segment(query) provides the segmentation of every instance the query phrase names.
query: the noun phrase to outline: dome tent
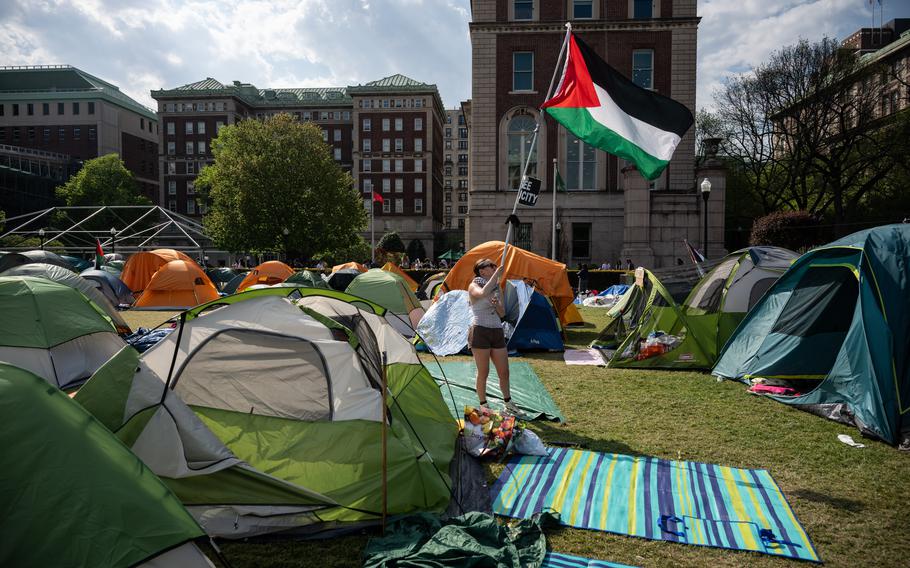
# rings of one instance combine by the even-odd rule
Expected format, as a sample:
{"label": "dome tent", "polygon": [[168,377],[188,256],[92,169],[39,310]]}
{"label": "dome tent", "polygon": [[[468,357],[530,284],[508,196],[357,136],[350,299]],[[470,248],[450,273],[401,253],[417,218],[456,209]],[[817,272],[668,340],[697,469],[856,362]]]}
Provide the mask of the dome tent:
{"label": "dome tent", "polygon": [[381,268],[382,270],[394,273],[401,277],[412,291],[412,292],[416,292],[419,286],[417,282],[411,278],[408,274],[397,265],[391,262],[386,262]]}
{"label": "dome tent", "polygon": [[327,289],[329,286],[319,274],[307,270],[303,270],[294,274],[285,280],[284,284]]}
{"label": "dome tent", "polygon": [[0,362],[0,413],[6,418],[0,436],[4,451],[0,453],[0,541],[0,566],[62,566],[123,567],[181,566],[200,568],[213,566],[192,541],[205,536],[203,531],[178,500],[154,474],[97,420],[62,392],[50,390],[42,379],[28,371]]}
{"label": "dome tent", "polygon": [[[178,494],[211,535],[237,538],[270,532],[319,528],[323,523],[376,521],[380,505],[379,434],[383,413],[381,393],[373,384],[354,345],[361,345],[353,331],[326,327],[281,295],[299,296],[304,292],[338,294],[330,290],[267,288],[223,298],[185,313],[181,327],[139,359],[129,350],[122,351],[85,386],[76,398],[117,432],[139,429],[130,439],[132,450]],[[432,379],[429,390],[419,374],[390,372],[388,474],[390,514],[445,507],[449,498],[446,474],[456,431]],[[434,448],[430,441],[441,437],[429,423],[415,421],[427,415],[447,416],[444,425],[451,438],[446,447]],[[418,432],[413,430],[401,412],[412,412]],[[387,326],[377,336],[395,335]]]}
{"label": "dome tent", "polygon": [[264,285],[271,285],[285,281],[289,277],[293,275],[294,271],[285,263],[278,261],[268,261],[260,264],[247,274],[246,276],[237,287],[237,291],[240,292],[251,286],[259,284]]}
{"label": "dome tent", "polygon": [[896,445],[910,432],[910,341],[910,281],[907,277],[907,268],[910,264],[910,223],[878,227],[850,235],[804,254],[777,280],[743,321],[727,343],[712,372],[721,377],[746,381],[756,378],[785,381],[803,394],[792,396],[774,396],[775,400],[856,425],[863,433]]}
{"label": "dome tent", "polygon": [[88,269],[80,273],[80,276],[94,283],[99,290],[108,298],[112,305],[117,306],[123,305],[128,306],[132,305],[136,301],[128,286],[114,274],[103,270]]}
{"label": "dome tent", "polygon": [[135,304],[133,309],[144,309],[171,310],[192,307],[215,299],[219,297],[217,290],[199,266],[194,261],[172,260],[158,269]]}
{"label": "dome tent", "polygon": [[0,279],[0,313],[4,315],[0,330],[0,360],[33,372],[61,389],[77,387],[112,356],[127,344],[118,336],[109,317],[77,289],[46,279],[27,276],[7,277],[3,275]]}
{"label": "dome tent", "polygon": [[[157,249],[152,251],[144,251],[133,254],[121,268],[120,279],[136,294],[143,292],[158,269],[173,260],[183,260],[189,262],[194,262],[191,258],[182,252],[172,249]],[[107,264],[115,267],[115,260]]]}
{"label": "dome tent", "polygon": [[419,301],[403,279],[393,272],[385,271],[381,269],[372,269],[357,276],[345,290],[349,294],[364,298],[376,303],[388,310],[386,318],[392,326],[406,337],[414,337],[414,331],[424,313],[424,309]]}

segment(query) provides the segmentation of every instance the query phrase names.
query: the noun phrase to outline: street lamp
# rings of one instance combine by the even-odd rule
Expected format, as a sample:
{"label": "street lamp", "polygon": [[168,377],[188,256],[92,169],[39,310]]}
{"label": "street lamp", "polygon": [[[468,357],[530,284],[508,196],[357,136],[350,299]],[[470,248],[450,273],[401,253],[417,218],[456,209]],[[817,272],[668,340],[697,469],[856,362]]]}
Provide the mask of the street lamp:
{"label": "street lamp", "polygon": [[561,222],[557,221],[555,224],[554,239],[552,246],[552,252],[553,260],[556,261],[558,260],[558,245],[562,228]]}
{"label": "street lamp", "polygon": [[116,241],[115,239],[117,234],[117,230],[113,227],[109,230],[111,237],[112,254],[115,253],[116,249]]}
{"label": "street lamp", "polygon": [[46,234],[44,229],[40,228],[38,231],[38,235],[40,239],[40,249],[44,251],[44,246],[45,242],[44,239]]}
{"label": "street lamp", "polygon": [[704,203],[704,229],[703,252],[706,259],[708,258],[708,201],[710,194],[712,185],[708,178],[704,178],[700,185],[700,188]]}
{"label": "street lamp", "polygon": [[288,259],[287,243],[289,234],[289,230],[286,226],[282,230],[285,261],[286,263]]}

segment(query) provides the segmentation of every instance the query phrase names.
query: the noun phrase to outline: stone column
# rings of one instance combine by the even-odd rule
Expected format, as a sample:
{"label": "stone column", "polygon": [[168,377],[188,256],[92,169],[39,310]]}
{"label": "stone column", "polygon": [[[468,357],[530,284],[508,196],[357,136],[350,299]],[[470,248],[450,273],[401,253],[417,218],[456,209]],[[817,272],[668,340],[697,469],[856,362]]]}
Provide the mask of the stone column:
{"label": "stone column", "polygon": [[620,260],[624,263],[628,258],[637,266],[652,268],[654,263],[654,253],[651,247],[651,198],[647,180],[642,176],[633,164],[622,169],[624,193],[624,221],[623,244]]}

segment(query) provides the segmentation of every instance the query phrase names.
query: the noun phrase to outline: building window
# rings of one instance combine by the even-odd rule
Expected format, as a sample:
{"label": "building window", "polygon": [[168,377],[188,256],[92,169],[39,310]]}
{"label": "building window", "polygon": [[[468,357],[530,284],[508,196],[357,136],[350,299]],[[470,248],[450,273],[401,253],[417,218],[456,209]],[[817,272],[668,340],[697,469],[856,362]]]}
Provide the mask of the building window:
{"label": "building window", "polygon": [[414,130],[417,131],[422,131],[423,129],[423,122],[422,118],[418,117],[414,119]]}
{"label": "building window", "polygon": [[462,214],[467,214],[468,210],[468,207],[466,206],[459,206],[458,209],[458,213],[464,215]]}
{"label": "building window", "polygon": [[385,131],[389,131],[391,127],[390,124],[390,119],[386,118],[382,118],[382,130]]}
{"label": "building window", "polygon": [[168,203],[168,209],[173,212],[177,212],[177,201],[175,200],[169,200]]}
{"label": "building window", "polygon": [[65,110],[64,103],[60,102],[57,105],[57,115],[61,115],[65,114]]}
{"label": "building window", "polygon": [[467,189],[468,185],[468,181],[463,179],[458,181],[458,188],[461,189]]}
{"label": "building window", "polygon": [[468,129],[466,128],[459,128],[459,138],[464,139],[468,138]]}
{"label": "building window", "polygon": [[13,116],[18,116],[19,114],[19,104],[13,102],[12,107]]}
{"label": "building window", "polygon": [[50,114],[49,107],[50,107],[49,103],[42,103],[42,115],[46,116]]}
{"label": "building window", "polygon": [[176,195],[176,181],[170,180],[172,181],[168,181],[168,195]]}
{"label": "building window", "polygon": [[195,186],[194,181],[187,181],[186,186],[186,192],[188,195],[196,193],[195,192]]}
{"label": "building window", "polygon": [[467,193],[463,192],[459,192],[458,197],[458,201],[463,202],[467,202]]}
{"label": "building window", "polygon": [[383,160],[382,161],[382,171],[385,172],[390,172],[391,170],[391,160],[385,159]]}
{"label": "building window", "polygon": [[402,131],[403,129],[403,119],[401,118],[396,118],[395,121],[395,131]]}
{"label": "building window", "polygon": [[445,228],[447,229],[451,229],[452,227],[452,219],[449,217],[448,216],[445,220]]}
{"label": "building window", "polygon": [[396,138],[395,140],[394,138],[395,148],[395,152],[402,152],[403,150],[403,139],[401,138]]}
{"label": "building window", "polygon": [[416,178],[414,181],[414,192],[417,193],[422,193],[423,191],[423,179],[421,178]]}
{"label": "building window", "polygon": [[191,175],[195,174],[196,169],[196,165],[195,162],[189,161],[187,162],[186,163],[186,174]]}
{"label": "building window", "polygon": [[452,193],[450,192],[446,192],[444,198],[445,202],[452,202]]}
{"label": "building window", "polygon": [[635,50],[633,53],[633,62],[632,79],[635,84],[646,89],[653,89],[653,50]]}
{"label": "building window", "polygon": [[458,221],[458,228],[460,229],[464,229],[465,227],[465,219],[463,218],[459,218]]}
{"label": "building window", "polygon": [[[80,140],[81,138],[81,128],[79,127],[74,127],[73,130],[73,139],[76,140]],[[31,129],[30,135],[30,139],[33,138],[33,129]]]}
{"label": "building window", "polygon": [[384,178],[382,181],[382,191],[385,192],[390,192],[391,188],[391,182],[390,178]]}
{"label": "building window", "polygon": [[533,52],[513,52],[513,91],[533,91],[533,68],[534,56]]}
{"label": "building window", "polygon": [[342,137],[342,133],[341,129],[334,129],[333,136],[333,140],[336,142],[341,141]]}
{"label": "building window", "polygon": [[34,105],[31,103],[29,103],[25,106],[27,106],[27,115],[30,116],[34,115]]}
{"label": "building window", "polygon": [[372,160],[362,160],[361,163],[362,171],[367,172],[371,172],[372,170]]}
{"label": "building window", "polygon": [[175,142],[167,142],[167,154],[170,155],[175,155],[176,152],[175,147]]}
{"label": "building window", "polygon": [[399,198],[395,199],[395,213],[403,213],[403,199]]}
{"label": "building window", "polygon": [[458,162],[459,164],[463,164],[468,162],[468,155],[466,154],[458,154]]}
{"label": "building window", "polygon": [[396,178],[395,181],[395,192],[398,193],[402,193],[403,191],[403,179],[401,178]]}
{"label": "building window", "polygon": [[468,174],[468,167],[466,166],[459,166],[458,169],[458,175],[461,176],[467,176]]}
{"label": "building window", "polygon": [[342,157],[342,155],[341,148],[334,148],[334,159],[337,161],[341,161]]}
{"label": "building window", "polygon": [[4,116],[5,114],[5,105],[1,103],[0,104],[0,116]]}
{"label": "building window", "polygon": [[186,210],[187,214],[195,215],[195,200],[193,199],[187,199]]}
{"label": "building window", "polygon": [[197,123],[197,133],[200,134],[204,134],[206,133],[205,124],[204,122],[200,121],[198,122]]}
{"label": "building window", "polygon": [[414,171],[417,172],[423,172],[423,160],[415,160],[414,163]]}
{"label": "building window", "polygon": [[222,121],[216,121],[216,137],[220,132],[225,123]]}
{"label": "building window", "polygon": [[87,105],[87,111],[89,115],[94,115],[95,113],[95,103],[93,102],[88,102]]}
{"label": "building window", "polygon": [[144,130],[145,128],[145,122],[143,118],[140,118],[140,130]]}
{"label": "building window", "polygon": [[446,140],[445,141],[445,149],[447,150],[451,150],[452,148],[452,141],[448,139]]}
{"label": "building window", "polygon": [[447,176],[451,176],[452,174],[452,166],[446,166],[444,169],[444,175]]}
{"label": "building window", "polygon": [[320,115],[320,120],[324,121],[328,120],[328,112],[323,111]]}
{"label": "building window", "polygon": [[513,20],[532,20],[533,16],[534,0],[513,0]]}
{"label": "building window", "polygon": [[79,102],[73,102],[72,105],[72,114],[75,115],[79,115],[80,113],[80,106]]}
{"label": "building window", "polygon": [[421,138],[415,138],[414,141],[414,151],[417,152],[422,152],[423,150],[423,139]]}
{"label": "building window", "polygon": [[168,135],[175,135],[175,123],[171,121],[170,121],[166,123],[166,131]]}
{"label": "building window", "polygon": [[452,206],[450,205],[446,205],[444,209],[445,214],[447,215],[451,215],[452,211]]}
{"label": "building window", "polygon": [[322,129],[322,137],[324,142],[328,142],[329,139],[328,130],[324,129],[323,131]]}
{"label": "building window", "polygon": [[415,198],[414,203],[414,212],[417,213],[423,213],[423,199],[421,198]]}
{"label": "building window", "polygon": [[593,0],[572,0],[572,19],[590,19],[594,17],[593,10]]}
{"label": "building window", "polygon": [[391,211],[391,201],[390,199],[386,199],[383,201],[383,205],[382,209],[383,213],[390,213]]}
{"label": "building window", "polygon": [[[48,143],[50,139],[50,128],[43,128],[43,142]],[[90,139],[94,139],[91,136],[92,133],[90,129]]]}
{"label": "building window", "polygon": [[348,121],[351,119],[351,115],[350,111],[343,111],[342,115],[342,119],[346,121]]}
{"label": "building window", "polygon": [[590,244],[592,223],[572,223],[572,258],[590,258]]}
{"label": "building window", "polygon": [[401,172],[405,171],[403,166],[404,160],[400,159],[396,159],[395,162],[395,171],[397,172]]}
{"label": "building window", "polygon": [[371,139],[365,138],[362,141],[363,152],[371,152]]}
{"label": "building window", "polygon": [[190,155],[194,154],[194,142],[189,141],[185,143],[185,154]]}
{"label": "building window", "polygon": [[197,145],[198,145],[198,154],[202,155],[206,153],[206,142],[204,141],[199,141]]}
{"label": "building window", "polygon": [[468,148],[468,141],[466,140],[459,140],[458,143],[458,149],[461,150],[467,150]]}
{"label": "building window", "polygon": [[372,179],[365,179],[363,183],[363,192],[365,193],[369,193],[373,191],[373,184]]}
{"label": "building window", "polygon": [[385,152],[390,152],[391,150],[391,140],[389,139],[383,139],[382,142],[382,151]]}
{"label": "building window", "polygon": [[653,0],[633,0],[633,18],[637,19],[642,18],[653,18]]}
{"label": "building window", "polygon": [[28,127],[27,130],[27,138],[30,142],[35,140],[35,128],[33,127]]}
{"label": "building window", "polygon": [[170,161],[172,162],[167,162],[167,174],[172,175],[176,174],[176,162]]}
{"label": "building window", "polygon": [[453,131],[451,127],[447,127],[445,130],[445,136],[446,138],[450,138],[452,137],[452,133]]}
{"label": "building window", "polygon": [[365,117],[362,121],[362,130],[365,132],[370,132],[371,130],[371,119]]}
{"label": "building window", "polygon": [[515,232],[515,238],[514,242],[515,246],[527,250],[532,250],[532,223],[520,223]]}
{"label": "building window", "polygon": [[508,160],[507,165],[508,185],[509,189],[517,190],[520,182],[524,164],[528,157],[528,151],[532,152],[528,169],[527,175],[535,177],[537,168],[537,147],[531,149],[531,140],[536,123],[531,116],[524,114],[514,116],[509,122],[507,130]]}
{"label": "building window", "polygon": [[566,187],[570,190],[596,190],[595,174],[596,170],[596,149],[592,146],[583,142],[571,133],[566,132]]}
{"label": "building window", "polygon": [[185,134],[193,134],[194,124],[192,121],[186,121],[185,124]]}

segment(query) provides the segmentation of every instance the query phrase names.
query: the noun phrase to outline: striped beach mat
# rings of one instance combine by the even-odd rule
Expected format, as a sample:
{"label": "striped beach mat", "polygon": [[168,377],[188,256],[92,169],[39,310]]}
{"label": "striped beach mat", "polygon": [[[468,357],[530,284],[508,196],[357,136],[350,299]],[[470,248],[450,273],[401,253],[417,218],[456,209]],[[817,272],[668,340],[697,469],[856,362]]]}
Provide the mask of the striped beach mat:
{"label": "striped beach mat", "polygon": [[634,568],[627,565],[615,563],[607,561],[592,559],[571,555],[552,552],[548,551],[540,568]]}
{"label": "striped beach mat", "polygon": [[563,448],[548,448],[549,456],[513,456],[491,489],[494,514],[523,519],[542,509],[559,511],[562,523],[568,526],[688,544],[752,551],[810,561],[820,562],[812,543],[791,509],[780,489],[766,470],[741,469],[701,463],[601,453]]}

